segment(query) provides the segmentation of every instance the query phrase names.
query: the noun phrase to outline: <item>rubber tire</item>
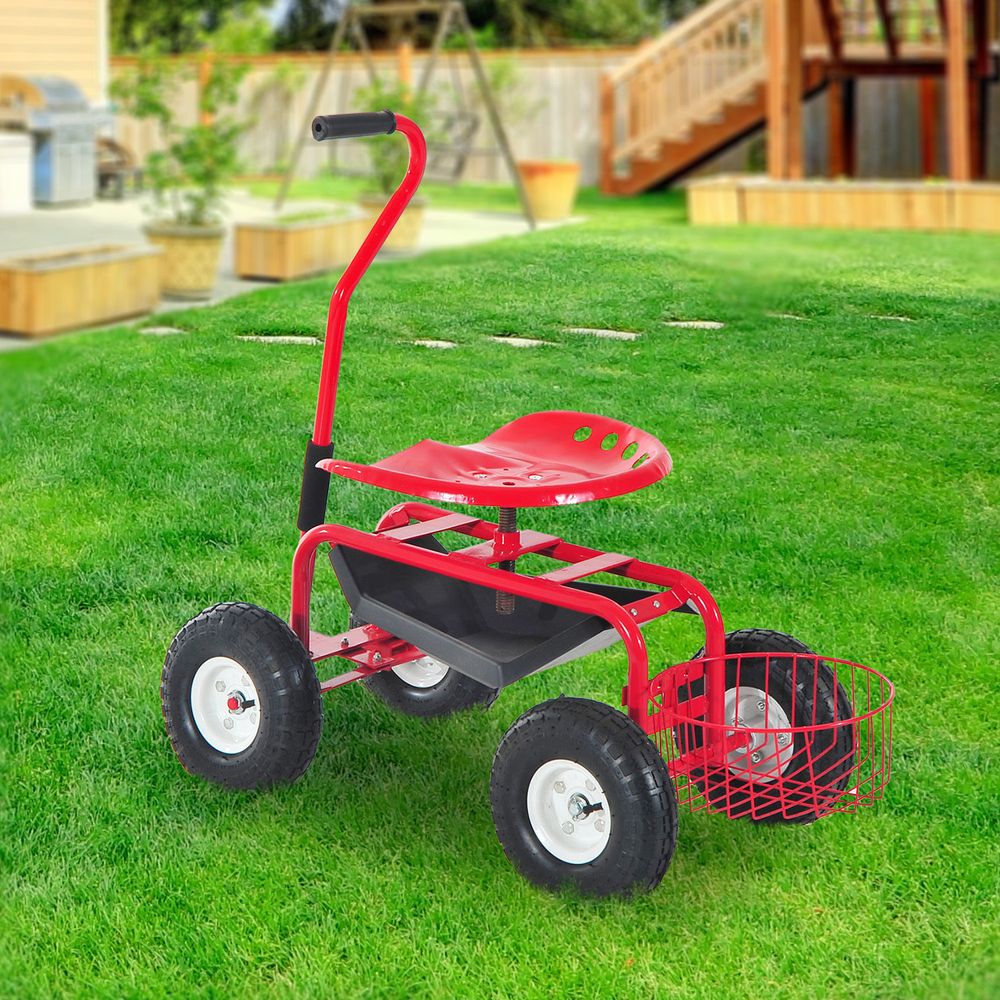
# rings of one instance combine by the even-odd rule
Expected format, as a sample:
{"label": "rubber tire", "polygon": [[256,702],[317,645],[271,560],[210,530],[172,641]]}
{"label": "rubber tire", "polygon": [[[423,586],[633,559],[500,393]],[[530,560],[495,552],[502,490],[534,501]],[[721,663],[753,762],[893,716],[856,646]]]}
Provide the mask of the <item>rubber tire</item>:
{"label": "rubber tire", "polygon": [[[364,679],[364,685],[389,707],[404,714],[417,717],[441,717],[480,706],[489,707],[500,692],[486,686],[452,668],[440,682],[427,688],[421,688],[408,684],[389,667]],[[350,627],[355,628],[365,624],[351,615]]]}
{"label": "rubber tire", "polygon": [[[314,664],[300,641],[284,621],[262,608],[247,603],[222,603],[209,608],[188,622],[175,636],[166,656],[161,680],[161,703],[167,733],[177,757],[187,772],[231,789],[255,789],[294,781],[304,773],[314,756],[322,729],[323,711],[320,688]],[[241,753],[227,754],[212,747],[199,732],[191,707],[191,687],[196,671],[212,656],[227,656],[237,661],[252,679],[260,701],[260,727],[252,744]]]}
{"label": "rubber tire", "polygon": [[[664,760],[637,724],[609,705],[585,699],[562,697],[539,704],[520,717],[506,733],[495,755],[490,780],[491,805],[498,838],[508,859],[527,880],[550,890],[572,885],[584,894],[598,896],[623,895],[654,889],[663,878],[675,850],[677,830],[677,805],[675,791]],[[600,782],[611,809],[611,835],[608,845],[595,861],[578,865],[560,861],[541,844],[530,823],[527,811],[527,791],[533,774],[544,762],[562,757],[584,765]]]}
{"label": "rubber tire", "polygon": [[[853,767],[853,748],[852,727],[845,725],[830,731],[795,735],[794,752],[784,773],[793,773],[804,764],[807,738],[818,770],[825,771],[822,760],[841,761],[822,777],[824,791],[840,793],[846,789]],[[750,808],[750,783],[731,778],[723,787],[713,781],[707,791],[703,770],[693,769],[691,777],[713,806],[758,823],[810,824],[819,818],[807,793],[803,793],[804,802],[797,809],[792,791],[788,795],[784,812],[757,817],[739,811]],[[795,703],[795,718],[813,718],[812,677],[808,661],[798,660],[798,694],[792,691],[791,673],[782,661],[771,661],[767,689],[791,719],[793,699]],[[726,635],[726,653],[792,653],[816,655],[814,651],[791,635],[767,629],[742,629]],[[835,692],[832,670],[824,663],[818,663],[819,675],[815,683],[820,702],[815,707],[817,725],[850,718],[854,715],[848,694],[838,680]],[[740,680],[743,685],[765,689],[768,660],[743,659],[740,669]],[[695,729],[674,731],[675,742],[681,752],[686,751],[684,734],[689,734],[692,749],[702,745],[703,730]],[[726,691],[736,686],[736,663],[726,663]],[[704,693],[704,680],[691,682],[690,691],[692,698]],[[706,655],[703,647],[692,659],[700,659]]]}

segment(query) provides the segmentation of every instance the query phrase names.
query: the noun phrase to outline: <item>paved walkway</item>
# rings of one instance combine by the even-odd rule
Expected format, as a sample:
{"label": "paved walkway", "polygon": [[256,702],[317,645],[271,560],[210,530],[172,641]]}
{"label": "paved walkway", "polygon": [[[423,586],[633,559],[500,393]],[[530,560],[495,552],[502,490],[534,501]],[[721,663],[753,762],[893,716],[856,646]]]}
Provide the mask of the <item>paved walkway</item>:
{"label": "paved walkway", "polygon": [[[37,209],[29,215],[0,219],[0,259],[33,252],[98,243],[144,243],[141,227],[148,217],[139,199],[119,201],[98,201],[82,207]],[[480,244],[502,237],[520,235],[529,231],[527,223],[519,215],[431,208],[427,210],[416,254],[434,249]],[[232,230],[230,225],[223,248],[220,274],[212,300],[197,303],[162,300],[156,311],[161,312],[212,304],[256,288],[273,287],[273,283],[240,279],[233,273]],[[252,197],[244,192],[234,190],[227,202],[228,220],[255,221],[274,218],[271,201]],[[0,334],[0,352],[30,346],[45,341]],[[300,201],[286,203],[282,214],[329,207],[329,203]],[[548,228],[565,223],[542,223],[541,227]]]}

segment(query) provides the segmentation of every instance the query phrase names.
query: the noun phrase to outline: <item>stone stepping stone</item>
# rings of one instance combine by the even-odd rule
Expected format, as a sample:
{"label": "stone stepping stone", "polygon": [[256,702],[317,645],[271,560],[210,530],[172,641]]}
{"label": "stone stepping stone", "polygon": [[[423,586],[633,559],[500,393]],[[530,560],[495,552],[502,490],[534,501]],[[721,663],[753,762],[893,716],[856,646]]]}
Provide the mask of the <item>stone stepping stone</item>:
{"label": "stone stepping stone", "polygon": [[602,339],[625,341],[633,341],[639,338],[640,334],[634,332],[609,329],[591,328],[566,328],[568,332],[578,334],[587,335]]}
{"label": "stone stepping stone", "polygon": [[725,324],[719,321],[701,320],[676,320],[672,321],[665,321],[665,325],[672,327],[690,329],[715,330],[722,329]]}
{"label": "stone stepping stone", "polygon": [[769,318],[798,321],[808,321],[808,317],[792,313],[772,312],[767,312],[766,314]]}
{"label": "stone stepping stone", "polygon": [[184,334],[188,331],[169,326],[149,326],[139,329],[140,334],[150,336],[167,336]]}
{"label": "stone stepping stone", "polygon": [[520,348],[528,348],[542,346],[556,346],[546,341],[529,338],[516,337],[512,336],[507,337],[503,336],[490,336],[488,339],[494,342],[501,343]]}
{"label": "stone stepping stone", "polygon": [[896,315],[867,314],[869,319],[870,318],[883,321],[889,321],[907,323],[915,322],[912,318],[904,316]]}
{"label": "stone stepping stone", "polygon": [[238,340],[252,342],[273,344],[300,345],[307,345],[314,346],[322,344],[322,341],[315,337],[286,335],[276,336],[243,335],[237,337]]}
{"label": "stone stepping stone", "polygon": [[412,341],[413,345],[433,349],[449,349],[454,348],[458,345],[455,342],[443,340],[423,339]]}

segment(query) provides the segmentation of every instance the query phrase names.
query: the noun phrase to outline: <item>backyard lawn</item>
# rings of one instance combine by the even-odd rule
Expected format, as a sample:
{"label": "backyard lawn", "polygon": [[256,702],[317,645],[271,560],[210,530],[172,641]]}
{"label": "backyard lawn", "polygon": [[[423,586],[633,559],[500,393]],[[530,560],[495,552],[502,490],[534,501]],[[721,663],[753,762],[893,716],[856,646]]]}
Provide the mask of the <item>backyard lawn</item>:
{"label": "backyard lawn", "polygon": [[[563,692],[618,703],[625,670],[620,647],[530,678],[504,692],[489,711],[427,722],[393,715],[360,685],[326,695],[325,729],[314,764],[299,783],[264,794],[231,794],[185,775],[170,750],[159,711],[159,675],[165,649],[184,620],[218,600],[247,600],[286,614],[298,486],[321,348],[238,341],[237,334],[321,336],[332,279],[283,286],[166,318],[185,334],[143,337],[134,327],[74,336],[0,359],[0,996],[354,997],[983,998],[1000,995],[997,887],[1000,868],[998,435],[1000,240],[991,236],[688,229],[676,196],[618,202],[585,197],[586,224],[375,267],[353,300],[335,438],[341,458],[375,459],[423,437],[472,442],[520,413],[557,407],[609,413],[653,432],[670,448],[676,470],[665,482],[621,499],[524,514],[523,525],[675,566],[699,576],[715,593],[730,629],[756,625],[791,632],[822,653],[875,665],[897,683],[894,774],[880,808],[803,827],[760,826],[682,813],[676,858],[657,892],[628,901],[545,894],[521,880],[496,841],[487,799],[491,756],[508,725],[533,704]],[[366,527],[400,497],[337,480],[330,517]],[[686,659],[701,645],[696,618],[672,616],[648,635],[661,665]],[[324,565],[315,606],[316,628],[345,628],[347,611]],[[601,340],[567,332],[573,326],[638,331],[637,341]],[[537,337],[549,345],[525,350],[488,339],[498,334]],[[719,320],[722,329],[672,328],[667,320]],[[452,351],[412,346],[420,337],[455,341]]]}

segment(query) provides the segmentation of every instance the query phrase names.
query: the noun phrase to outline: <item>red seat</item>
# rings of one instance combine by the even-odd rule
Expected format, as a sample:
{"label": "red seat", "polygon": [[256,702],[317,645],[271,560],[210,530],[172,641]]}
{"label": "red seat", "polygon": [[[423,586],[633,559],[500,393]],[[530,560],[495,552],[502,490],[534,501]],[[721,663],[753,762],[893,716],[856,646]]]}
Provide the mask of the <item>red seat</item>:
{"label": "red seat", "polygon": [[663,444],[652,435],[608,417],[569,411],[549,411],[527,415],[505,425],[478,443],[456,446],[427,439],[370,465],[333,459],[322,460],[318,466],[332,474],[415,496],[455,503],[519,508],[570,504],[616,496],[638,490],[665,477],[671,471],[671,458]]}

